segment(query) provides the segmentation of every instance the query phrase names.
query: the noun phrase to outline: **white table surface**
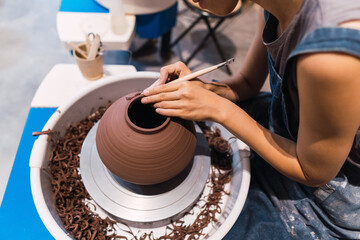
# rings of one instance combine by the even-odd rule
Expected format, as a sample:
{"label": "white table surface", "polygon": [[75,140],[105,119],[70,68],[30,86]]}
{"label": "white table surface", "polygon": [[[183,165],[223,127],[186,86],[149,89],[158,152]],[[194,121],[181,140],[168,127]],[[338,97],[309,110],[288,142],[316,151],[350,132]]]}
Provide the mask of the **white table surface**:
{"label": "white table surface", "polygon": [[135,35],[135,25],[136,19],[134,15],[126,15],[127,24],[126,31],[122,34],[116,34],[111,30],[110,13],[100,13],[78,12],[65,12],[59,11],[57,14],[57,31],[60,39],[66,49],[72,49],[68,42],[72,42],[76,44],[84,42],[88,33],[98,33],[100,36],[104,50],[128,50]]}

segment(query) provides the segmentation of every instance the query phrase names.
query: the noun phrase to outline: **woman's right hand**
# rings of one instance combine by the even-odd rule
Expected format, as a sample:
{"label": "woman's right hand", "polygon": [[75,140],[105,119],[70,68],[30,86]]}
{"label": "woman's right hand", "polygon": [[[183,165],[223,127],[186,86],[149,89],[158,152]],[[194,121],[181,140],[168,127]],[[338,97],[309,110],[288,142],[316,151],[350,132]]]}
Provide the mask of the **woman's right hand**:
{"label": "woman's right hand", "polygon": [[153,87],[161,85],[176,79],[187,75],[191,73],[192,73],[188,67],[182,62],[181,63],[180,61],[173,64],[165,66],[160,69],[160,78],[157,80],[150,86],[146,89],[154,88]]}
{"label": "woman's right hand", "polygon": [[[169,82],[192,73],[190,69],[181,61],[175,63],[161,68],[160,71],[160,78],[154,82],[151,86],[149,86],[146,90]],[[229,100],[234,102],[238,101],[239,97],[237,95],[228,85],[223,83],[217,82],[203,81],[198,78],[191,81],[197,81],[199,85],[206,89],[211,91]]]}

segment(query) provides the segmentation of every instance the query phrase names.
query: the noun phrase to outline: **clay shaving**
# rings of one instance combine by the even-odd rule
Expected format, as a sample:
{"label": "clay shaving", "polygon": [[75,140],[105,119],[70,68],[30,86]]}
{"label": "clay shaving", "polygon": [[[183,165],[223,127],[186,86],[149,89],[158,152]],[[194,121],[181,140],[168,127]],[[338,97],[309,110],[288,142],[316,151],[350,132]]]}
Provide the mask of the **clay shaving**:
{"label": "clay shaving", "polygon": [[33,131],[32,136],[37,136],[47,134],[57,133],[55,131],[48,129],[49,130],[45,130],[40,132],[34,132]]}
{"label": "clay shaving", "polygon": [[[217,218],[221,213],[222,196],[229,193],[225,191],[225,185],[231,181],[232,173],[232,159],[230,146],[226,140],[221,137],[220,129],[214,131],[203,122],[197,122],[208,141],[211,152],[212,165],[211,170],[211,174],[208,181],[210,188],[210,192],[204,197],[200,199],[194,208],[199,208],[200,210],[192,224],[186,225],[183,220],[179,220],[167,226],[164,235],[156,238],[152,232],[149,233],[139,232],[134,233],[129,226],[122,234],[115,230],[114,226],[116,222],[108,218],[102,219],[98,214],[94,213],[95,205],[85,202],[91,198],[84,186],[79,171],[79,165],[81,146],[87,134],[93,126],[101,117],[110,104],[106,107],[102,107],[85,119],[68,127],[64,138],[59,138],[57,133],[51,130],[33,133],[35,135],[48,134],[53,143],[53,147],[50,158],[51,182],[55,207],[62,222],[64,227],[73,238],[82,240],[85,239],[121,239],[128,240],[129,238],[124,235],[131,235],[131,239],[140,240],[169,240],[192,239],[199,239],[205,235],[203,231],[209,224],[213,224],[217,222]],[[194,209],[186,214],[189,215],[194,214]]]}
{"label": "clay shaving", "polygon": [[231,170],[232,168],[232,160],[231,149],[230,145],[227,140],[226,140],[221,136],[221,132],[220,129],[217,129],[213,130],[209,127],[203,122],[196,122],[203,132],[208,142],[211,154],[211,163],[218,168],[224,170]]}

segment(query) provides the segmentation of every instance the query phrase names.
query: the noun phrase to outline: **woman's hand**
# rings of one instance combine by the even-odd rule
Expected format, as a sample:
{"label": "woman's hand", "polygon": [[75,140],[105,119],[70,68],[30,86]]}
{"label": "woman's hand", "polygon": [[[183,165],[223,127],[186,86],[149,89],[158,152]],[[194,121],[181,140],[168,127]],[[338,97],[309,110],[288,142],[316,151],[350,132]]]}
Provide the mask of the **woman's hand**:
{"label": "woman's hand", "polygon": [[182,62],[181,63],[180,61],[175,63],[161,68],[160,71],[160,78],[145,90],[164,84],[168,82],[187,75],[191,73],[190,69]]}
{"label": "woman's hand", "polygon": [[[144,91],[148,90],[157,86],[170,82],[174,80],[192,73],[188,67],[182,62],[179,62],[160,68],[160,78],[156,81],[150,86],[146,89]],[[197,81],[197,84],[231,101],[236,102],[240,99],[236,92],[232,89],[227,84],[216,82],[208,82],[204,80],[198,78],[191,81]]]}
{"label": "woman's hand", "polygon": [[224,106],[229,101],[208,90],[203,82],[195,80],[196,81],[186,81],[178,83],[169,83],[147,89],[142,93],[146,96],[141,99],[143,104],[148,104],[152,103],[156,110],[156,112],[162,115],[178,117],[190,120],[199,121],[208,120],[217,122],[221,122],[225,115]]}

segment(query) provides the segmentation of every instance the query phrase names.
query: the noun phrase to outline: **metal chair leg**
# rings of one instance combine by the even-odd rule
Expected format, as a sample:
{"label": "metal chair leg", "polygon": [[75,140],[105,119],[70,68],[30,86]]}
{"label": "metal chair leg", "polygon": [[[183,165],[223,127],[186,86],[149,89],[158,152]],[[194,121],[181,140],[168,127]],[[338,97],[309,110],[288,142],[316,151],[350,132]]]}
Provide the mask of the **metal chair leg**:
{"label": "metal chair leg", "polygon": [[[184,62],[186,64],[188,64],[195,56],[204,46],[208,40],[210,36],[210,32],[208,32],[207,35],[206,35],[198,46],[192,53]],[[214,31],[220,26],[225,19],[220,19],[216,24],[213,29],[214,29]],[[207,17],[203,16],[202,15],[202,19],[205,21],[204,19]]]}
{"label": "metal chair leg", "polygon": [[180,34],[176,40],[174,40],[174,42],[170,44],[169,48],[171,48],[177,44],[192,28],[202,19],[202,16],[200,16],[185,30],[184,31],[184,32]]}
{"label": "metal chair leg", "polygon": [[[207,18],[204,18],[204,20],[208,28],[210,35],[212,38],[215,44],[215,46],[223,62],[227,60],[223,52],[221,47],[215,34],[215,30],[211,27],[210,23]],[[226,65],[227,74],[232,75],[232,73],[228,65]],[[222,20],[224,20],[223,18]]]}
{"label": "metal chair leg", "polygon": [[161,53],[168,53],[170,51],[171,47],[170,48],[171,36],[171,30],[168,31],[168,32],[164,34],[161,38]]}
{"label": "metal chair leg", "polygon": [[[215,34],[216,29],[223,23],[226,18],[220,18],[218,22],[216,23],[214,27],[211,27],[211,25],[209,21],[207,16],[201,14],[190,26],[179,35],[177,39],[172,42],[169,46],[169,50],[177,44],[182,38],[188,34],[191,29],[201,20],[203,20],[206,24],[208,29],[208,33],[206,35],[202,40],[200,43],[186,60],[183,62],[187,65],[204,46],[210,37],[213,39],[216,48],[222,60],[222,61],[226,61],[226,59],[221,47]],[[230,66],[226,66],[226,72],[230,75],[232,75],[232,73],[229,67]]]}

